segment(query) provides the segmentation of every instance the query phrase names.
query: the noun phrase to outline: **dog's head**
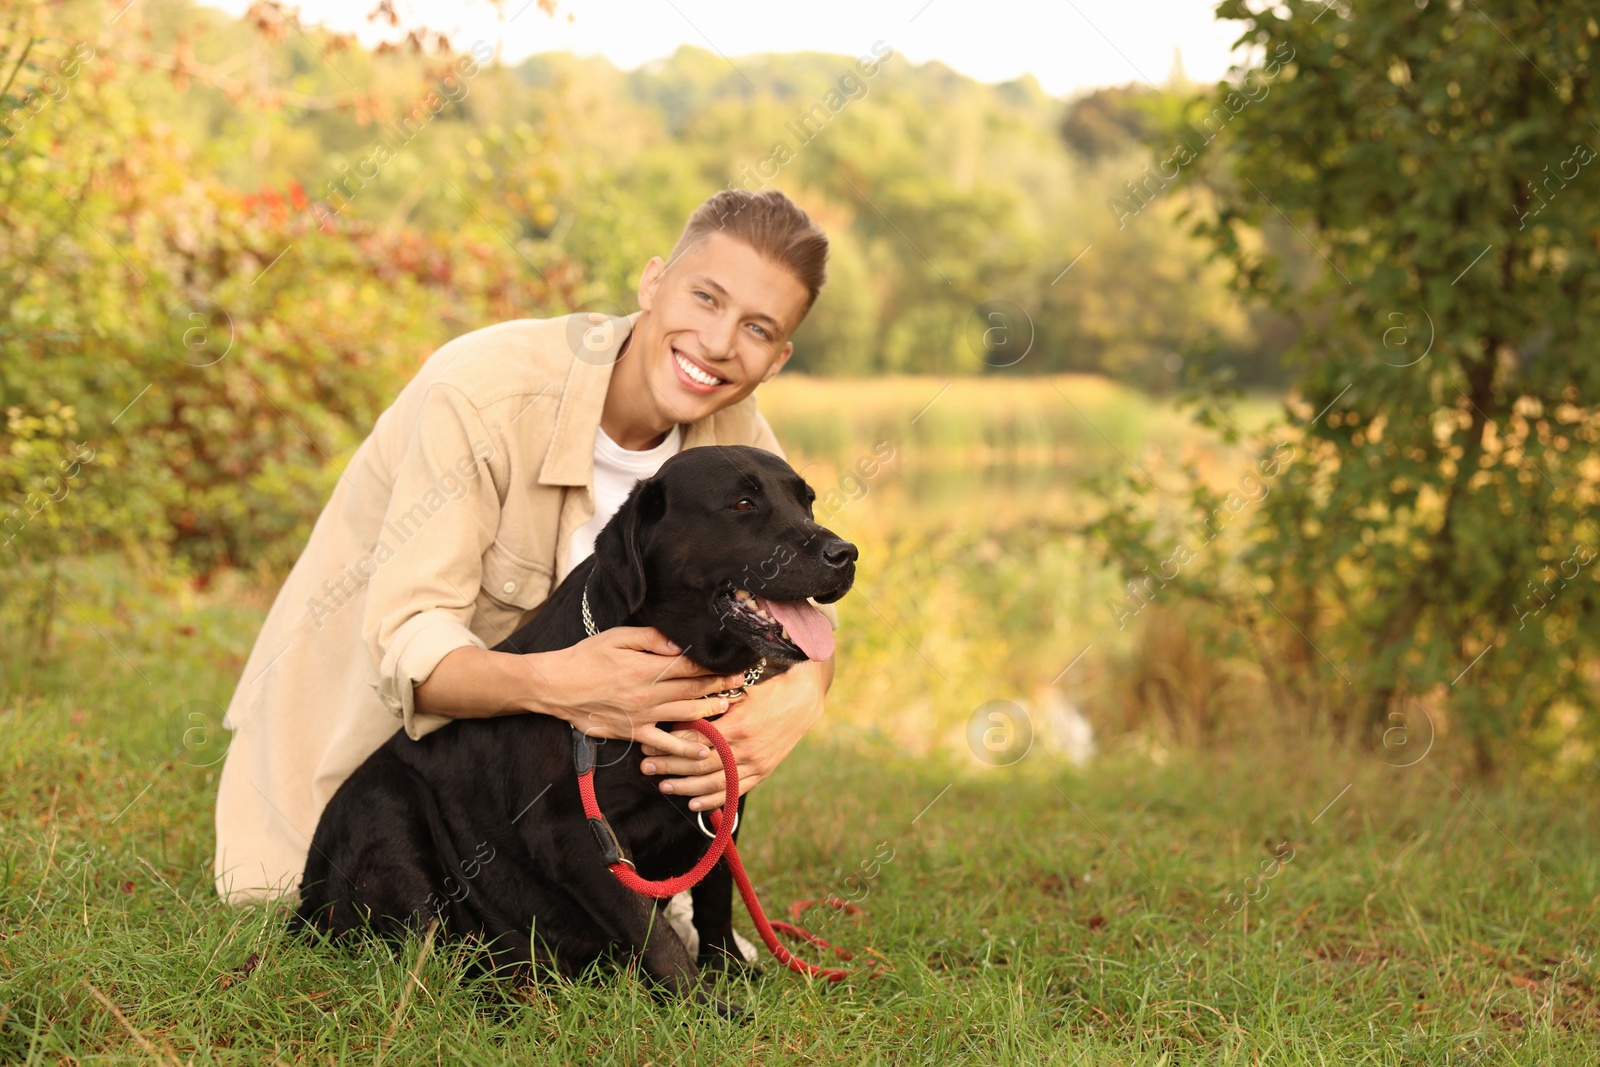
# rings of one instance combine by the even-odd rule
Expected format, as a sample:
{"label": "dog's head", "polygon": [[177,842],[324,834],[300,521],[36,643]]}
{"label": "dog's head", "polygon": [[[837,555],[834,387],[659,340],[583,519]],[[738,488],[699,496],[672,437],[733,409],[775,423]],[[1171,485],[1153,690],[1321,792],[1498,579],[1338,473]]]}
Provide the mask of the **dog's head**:
{"label": "dog's head", "polygon": [[827,659],[834,650],[830,623],[806,598],[827,604],[842,598],[853,585],[857,548],[815,522],[811,511],[816,492],[777,454],[746,446],[707,446],[682,451],[665,462],[656,475],[639,483],[596,539],[596,569],[618,592],[631,622],[660,629],[700,665],[714,672],[732,672],[752,666],[762,657],[779,669],[809,659]]}

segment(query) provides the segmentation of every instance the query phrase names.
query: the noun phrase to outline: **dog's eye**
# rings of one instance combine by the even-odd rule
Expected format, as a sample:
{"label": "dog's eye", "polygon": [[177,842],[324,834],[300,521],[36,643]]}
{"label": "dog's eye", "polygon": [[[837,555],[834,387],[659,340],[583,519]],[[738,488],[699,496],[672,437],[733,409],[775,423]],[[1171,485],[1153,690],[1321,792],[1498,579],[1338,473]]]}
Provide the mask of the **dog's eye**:
{"label": "dog's eye", "polygon": [[731,510],[746,512],[756,510],[756,505],[754,501],[749,498],[742,498],[732,505]]}

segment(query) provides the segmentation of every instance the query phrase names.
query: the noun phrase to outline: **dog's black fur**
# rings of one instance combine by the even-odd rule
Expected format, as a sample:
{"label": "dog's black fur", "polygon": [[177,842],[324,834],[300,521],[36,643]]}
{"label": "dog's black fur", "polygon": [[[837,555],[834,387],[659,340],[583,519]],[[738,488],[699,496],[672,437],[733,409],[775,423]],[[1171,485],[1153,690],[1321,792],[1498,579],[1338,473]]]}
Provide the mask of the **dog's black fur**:
{"label": "dog's black fur", "polygon": [[[733,886],[724,861],[693,891],[694,922],[701,939],[698,960],[691,960],[681,939],[645,898],[621,886],[605,865],[579,801],[571,726],[549,715],[519,714],[457,721],[414,742],[400,730],[342,783],[320,818],[308,857],[292,927],[342,936],[364,928],[396,941],[440,918],[439,936],[477,939],[488,946],[488,963],[529,976],[542,966],[573,976],[616,947],[639,958],[645,972],[672,993],[705,998],[697,980],[699,969],[739,960],[731,929]],[[837,601],[853,584],[856,549],[813,521],[814,491],[779,456],[756,448],[711,446],[680,452],[636,488],[598,536],[594,555],[579,564],[525,625],[496,649],[527,654],[564,648],[585,639],[580,603],[585,586],[597,628],[654,625],[708,672],[733,674],[767,659],[766,679],[805,659],[805,653],[732,601],[735,588],[772,600]],[[659,778],[642,773],[640,746],[615,741],[600,744],[594,783],[601,808],[643,878],[660,879],[690,870],[709,844],[683,798],[659,793]]]}

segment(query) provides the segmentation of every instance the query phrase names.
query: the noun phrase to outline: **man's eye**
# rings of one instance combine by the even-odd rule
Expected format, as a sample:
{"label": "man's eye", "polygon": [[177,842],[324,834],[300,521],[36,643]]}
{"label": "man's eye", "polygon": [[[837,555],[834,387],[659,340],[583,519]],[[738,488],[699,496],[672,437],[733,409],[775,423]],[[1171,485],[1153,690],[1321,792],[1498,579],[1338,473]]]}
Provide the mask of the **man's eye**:
{"label": "man's eye", "polygon": [[754,501],[748,498],[742,498],[734,504],[731,509],[736,511],[745,512],[756,510],[756,505]]}
{"label": "man's eye", "polygon": [[694,295],[705,300],[707,303],[711,302],[711,298],[709,294],[703,291],[695,291]]}
{"label": "man's eye", "polygon": [[770,339],[770,334],[765,328],[759,325],[752,325],[752,329],[756,331],[763,339]]}

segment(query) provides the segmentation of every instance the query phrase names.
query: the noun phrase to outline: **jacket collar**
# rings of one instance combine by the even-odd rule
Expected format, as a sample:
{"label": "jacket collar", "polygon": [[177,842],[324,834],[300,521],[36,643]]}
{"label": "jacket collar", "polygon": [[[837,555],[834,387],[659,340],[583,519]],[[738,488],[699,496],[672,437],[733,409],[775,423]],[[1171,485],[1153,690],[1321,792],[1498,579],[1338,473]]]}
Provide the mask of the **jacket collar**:
{"label": "jacket collar", "polygon": [[[537,481],[543,485],[588,486],[592,479],[595,436],[600,424],[610,379],[622,345],[631,332],[641,313],[636,312],[620,320],[614,320],[604,347],[582,348],[573,356],[562,395],[549,447]],[[713,414],[683,427],[682,449],[716,443],[715,421],[718,415]],[[607,332],[607,325],[591,326],[591,337],[598,341],[600,332]],[[575,336],[570,328],[562,332],[565,336]]]}

